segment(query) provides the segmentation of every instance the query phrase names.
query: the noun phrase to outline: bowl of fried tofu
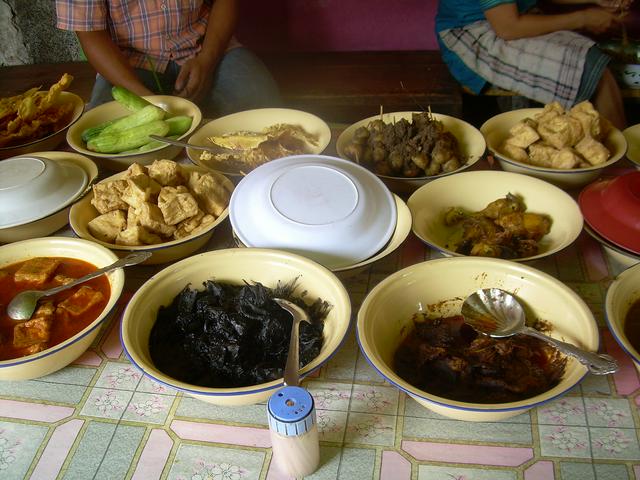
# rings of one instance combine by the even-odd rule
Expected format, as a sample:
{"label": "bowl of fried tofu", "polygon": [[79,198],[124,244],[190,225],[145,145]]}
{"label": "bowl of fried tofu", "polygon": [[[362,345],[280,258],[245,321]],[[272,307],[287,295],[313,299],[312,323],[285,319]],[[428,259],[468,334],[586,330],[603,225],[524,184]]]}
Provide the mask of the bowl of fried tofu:
{"label": "bowl of fried tofu", "polygon": [[[116,307],[124,286],[125,278],[123,269],[116,269],[106,274],[42,299],[29,319],[15,320],[9,317],[6,308],[0,308],[0,380],[12,381],[39,378],[64,368],[83,354],[95,340]],[[117,260],[117,255],[97,243],[82,239],[63,237],[42,237],[15,242],[0,247],[0,304],[7,305],[15,295],[24,290],[45,290],[70,283],[75,279],[111,264]]]}
{"label": "bowl of fried tofu", "polygon": [[228,178],[221,174],[193,165],[183,165],[168,159],[159,159],[148,165],[133,164],[126,171],[113,175],[94,185],[91,192],[72,206],[69,216],[69,223],[74,233],[80,237],[97,242],[122,256],[134,251],[148,251],[153,254],[144,264],[160,264],[186,257],[205,245],[211,238],[215,228],[227,218],[229,203],[234,186]]}
{"label": "bowl of fried tofu", "polygon": [[566,110],[557,102],[550,103],[541,108],[532,108],[516,110],[497,115],[486,121],[480,129],[485,137],[488,148],[504,170],[538,177],[564,189],[580,188],[598,178],[603,170],[623,158],[627,149],[627,142],[623,134],[598,113],[590,102],[584,101]]}

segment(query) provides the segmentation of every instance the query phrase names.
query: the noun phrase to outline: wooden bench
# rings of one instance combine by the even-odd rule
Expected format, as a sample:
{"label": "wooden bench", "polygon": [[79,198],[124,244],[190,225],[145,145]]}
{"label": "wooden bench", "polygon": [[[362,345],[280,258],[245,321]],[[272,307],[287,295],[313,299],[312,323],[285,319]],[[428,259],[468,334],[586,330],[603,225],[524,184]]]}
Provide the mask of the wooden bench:
{"label": "wooden bench", "polygon": [[[417,52],[342,52],[263,54],[262,57],[280,86],[285,106],[313,113],[330,122],[350,123],[379,113],[381,107],[385,112],[426,109],[430,107],[432,111],[458,117],[462,116],[462,95],[459,86],[450,75],[437,50]],[[85,100],[89,99],[95,73],[87,62],[61,63],[0,67],[0,97],[20,93],[33,86],[48,85],[58,80],[63,73],[67,72],[75,77],[71,89]]]}

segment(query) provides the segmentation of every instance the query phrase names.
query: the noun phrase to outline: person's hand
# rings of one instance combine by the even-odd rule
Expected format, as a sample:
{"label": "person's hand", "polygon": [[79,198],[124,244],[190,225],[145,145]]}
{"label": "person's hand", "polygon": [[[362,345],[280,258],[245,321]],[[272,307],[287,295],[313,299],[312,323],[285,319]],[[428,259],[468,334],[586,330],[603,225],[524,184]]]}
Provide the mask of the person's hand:
{"label": "person's hand", "polygon": [[202,57],[198,55],[183,64],[176,80],[174,90],[175,95],[194,101],[196,101],[202,98],[211,84],[213,70],[210,66],[209,62],[204,61]]}
{"label": "person's hand", "polygon": [[613,25],[619,21],[618,17],[615,13],[605,9],[595,7],[597,8],[587,8],[578,12],[581,16],[583,21],[583,29],[595,34],[601,34],[613,27]]}

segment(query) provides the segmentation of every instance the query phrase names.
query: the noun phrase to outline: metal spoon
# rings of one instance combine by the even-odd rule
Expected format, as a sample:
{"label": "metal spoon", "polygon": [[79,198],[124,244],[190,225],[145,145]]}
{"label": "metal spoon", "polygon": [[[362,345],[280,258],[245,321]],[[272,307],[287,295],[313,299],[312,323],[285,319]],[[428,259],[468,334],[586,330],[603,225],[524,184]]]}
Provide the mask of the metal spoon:
{"label": "metal spoon", "polygon": [[614,373],[618,370],[618,364],[614,358],[605,354],[598,354],[581,349],[573,345],[545,335],[534,329],[525,326],[525,313],[523,307],[513,295],[503,290],[495,288],[479,290],[467,297],[462,306],[462,314],[466,322],[479,332],[490,336],[499,338],[521,333],[546,341],[556,347],[560,352],[574,357],[588,368],[591,373],[598,375]]}
{"label": "metal spoon", "polygon": [[67,284],[42,291],[36,290],[28,290],[18,293],[9,303],[7,307],[7,312],[9,317],[15,320],[28,320],[33,314],[37,306],[39,298],[51,296],[118,268],[135,265],[144,261],[152,255],[151,252],[134,252],[108,266],[99,269],[75,280]]}
{"label": "metal spoon", "polygon": [[305,321],[311,323],[306,312],[301,308],[288,300],[277,298],[272,299],[282,308],[287,311],[292,315],[293,319],[290,342],[287,359],[284,372],[284,384],[288,386],[297,386],[299,383],[299,377],[298,373],[299,367],[299,325],[301,321]]}
{"label": "metal spoon", "polygon": [[214,144],[210,146],[203,146],[192,144],[185,142],[164,137],[156,135],[149,135],[149,138],[169,144],[186,148],[191,148],[193,149],[206,151],[217,154],[237,154],[246,153],[241,150],[225,148]]}

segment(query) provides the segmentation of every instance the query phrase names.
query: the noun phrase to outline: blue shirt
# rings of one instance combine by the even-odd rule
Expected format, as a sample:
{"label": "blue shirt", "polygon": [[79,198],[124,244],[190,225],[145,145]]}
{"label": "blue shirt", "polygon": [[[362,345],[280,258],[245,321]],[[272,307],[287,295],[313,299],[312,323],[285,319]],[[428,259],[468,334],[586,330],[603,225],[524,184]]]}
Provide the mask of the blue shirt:
{"label": "blue shirt", "polygon": [[440,0],[435,21],[436,36],[439,44],[442,56],[450,71],[457,81],[475,93],[479,93],[485,85],[486,81],[463,63],[456,54],[445,47],[437,33],[444,30],[462,27],[481,20],[486,20],[484,12],[499,5],[516,3],[519,12],[524,12],[535,6],[537,0]]}

